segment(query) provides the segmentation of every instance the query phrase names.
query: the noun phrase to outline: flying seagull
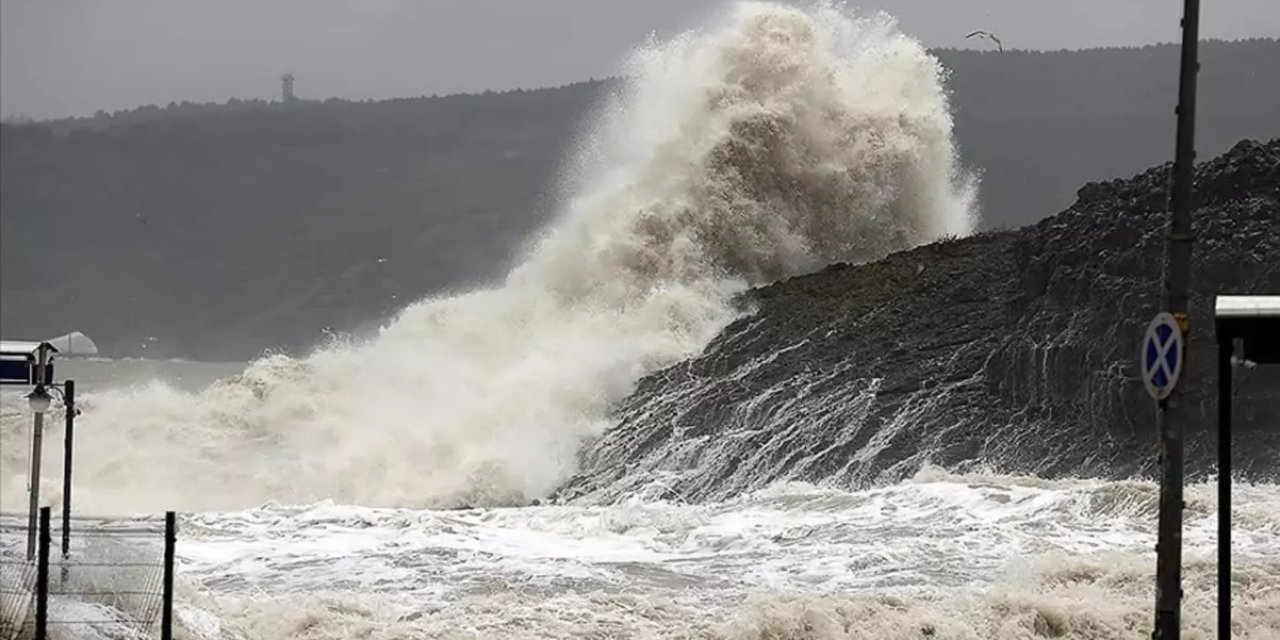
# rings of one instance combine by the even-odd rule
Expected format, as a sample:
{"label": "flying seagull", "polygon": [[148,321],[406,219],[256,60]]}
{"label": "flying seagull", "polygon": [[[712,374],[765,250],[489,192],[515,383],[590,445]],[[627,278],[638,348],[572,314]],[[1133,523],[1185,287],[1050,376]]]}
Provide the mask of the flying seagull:
{"label": "flying seagull", "polygon": [[996,44],[999,52],[1003,52],[1002,42],[992,33],[982,30],[976,30],[966,34],[965,39],[976,37],[988,39]]}

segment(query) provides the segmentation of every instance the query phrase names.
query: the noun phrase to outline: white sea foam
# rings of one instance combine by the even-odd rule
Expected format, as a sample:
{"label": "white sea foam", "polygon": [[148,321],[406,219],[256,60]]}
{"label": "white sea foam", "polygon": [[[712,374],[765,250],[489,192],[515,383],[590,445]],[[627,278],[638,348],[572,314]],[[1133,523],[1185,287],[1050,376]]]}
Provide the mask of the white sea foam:
{"label": "white sea foam", "polygon": [[[612,506],[549,506],[444,512],[347,507],[330,503],[194,516],[183,524],[192,535],[182,546],[184,577],[203,582],[206,594],[184,600],[184,608],[218,618],[224,638],[641,638],[724,639],[1026,640],[1049,637],[1083,640],[1149,639],[1154,603],[1154,484],[1140,481],[1062,480],[1047,484],[1035,478],[926,473],[899,485],[850,492],[800,485],[778,486],[727,502],[699,505],[631,499]],[[1236,485],[1238,517],[1234,561],[1236,638],[1274,639],[1280,631],[1280,494],[1275,485]],[[1215,486],[1188,486],[1184,623],[1183,638],[1215,638]]]}

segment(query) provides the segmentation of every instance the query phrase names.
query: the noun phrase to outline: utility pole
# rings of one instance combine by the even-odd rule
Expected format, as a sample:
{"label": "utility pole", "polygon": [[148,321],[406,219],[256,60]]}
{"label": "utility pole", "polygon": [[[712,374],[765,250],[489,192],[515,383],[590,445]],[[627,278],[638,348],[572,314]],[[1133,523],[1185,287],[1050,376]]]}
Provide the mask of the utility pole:
{"label": "utility pole", "polygon": [[[1166,259],[1164,309],[1173,315],[1185,338],[1190,335],[1189,302],[1190,265],[1193,239],[1191,217],[1193,204],[1195,103],[1198,66],[1198,40],[1199,0],[1185,0],[1183,20],[1175,158],[1171,202],[1172,216]],[[1179,376],[1169,397],[1159,402],[1158,423],[1162,447],[1161,464],[1162,468],[1157,549],[1157,595],[1154,640],[1177,640],[1180,636],[1181,574],[1184,465],[1184,435],[1187,416],[1185,393],[1187,365],[1185,349],[1181,355],[1183,375]]]}

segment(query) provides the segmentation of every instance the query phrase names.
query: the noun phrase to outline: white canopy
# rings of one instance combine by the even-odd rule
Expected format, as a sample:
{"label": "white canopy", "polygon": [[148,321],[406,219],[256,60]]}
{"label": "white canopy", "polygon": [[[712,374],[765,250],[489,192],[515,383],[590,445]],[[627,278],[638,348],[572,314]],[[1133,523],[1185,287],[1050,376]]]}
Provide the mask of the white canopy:
{"label": "white canopy", "polygon": [[89,356],[98,354],[98,349],[95,343],[84,334],[78,331],[75,331],[65,335],[50,339],[46,341],[59,351],[62,356],[75,355]]}
{"label": "white canopy", "polygon": [[[10,356],[35,357],[36,352],[43,343],[36,341],[15,341],[5,340],[0,342],[0,353]],[[59,350],[54,345],[54,352]]]}
{"label": "white canopy", "polygon": [[1220,295],[1216,297],[1215,313],[1218,318],[1267,317],[1280,317],[1280,296],[1268,296],[1260,295],[1238,296]]}

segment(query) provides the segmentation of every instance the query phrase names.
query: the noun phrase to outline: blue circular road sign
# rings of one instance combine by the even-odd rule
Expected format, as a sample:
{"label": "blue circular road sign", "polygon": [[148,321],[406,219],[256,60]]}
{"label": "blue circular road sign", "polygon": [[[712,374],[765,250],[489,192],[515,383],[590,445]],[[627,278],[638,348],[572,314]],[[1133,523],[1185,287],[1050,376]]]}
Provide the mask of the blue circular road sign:
{"label": "blue circular road sign", "polygon": [[1144,385],[1155,400],[1163,400],[1171,394],[1177,383],[1182,369],[1184,350],[1184,337],[1180,327],[1175,318],[1168,312],[1163,312],[1154,317],[1147,329],[1142,342],[1140,361]]}

